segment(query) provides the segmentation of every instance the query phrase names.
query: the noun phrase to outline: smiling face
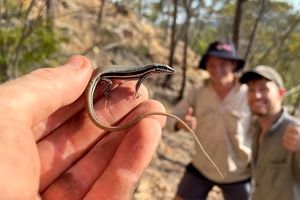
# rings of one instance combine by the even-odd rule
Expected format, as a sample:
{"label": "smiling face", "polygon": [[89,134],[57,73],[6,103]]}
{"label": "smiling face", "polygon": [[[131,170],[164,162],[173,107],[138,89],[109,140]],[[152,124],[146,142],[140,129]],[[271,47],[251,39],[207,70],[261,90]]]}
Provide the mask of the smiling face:
{"label": "smiling face", "polygon": [[211,79],[213,83],[224,84],[230,83],[235,80],[233,79],[235,78],[234,71],[236,67],[236,61],[228,60],[213,56],[208,56],[206,63],[206,69],[210,75]]}
{"label": "smiling face", "polygon": [[248,85],[248,104],[250,109],[252,113],[260,117],[267,117],[272,116],[276,114],[281,111],[282,106],[281,104],[283,99],[284,93],[284,89],[277,86],[275,82],[268,80],[264,78],[259,78],[261,79],[254,79],[249,81],[247,85]]}

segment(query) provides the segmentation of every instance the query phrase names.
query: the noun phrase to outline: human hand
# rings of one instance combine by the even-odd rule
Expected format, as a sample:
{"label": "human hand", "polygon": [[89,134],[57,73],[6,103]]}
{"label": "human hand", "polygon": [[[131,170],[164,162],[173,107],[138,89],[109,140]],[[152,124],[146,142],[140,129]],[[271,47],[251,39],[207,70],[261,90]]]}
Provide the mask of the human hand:
{"label": "human hand", "polygon": [[293,152],[300,152],[300,127],[295,125],[289,124],[286,128],[286,129],[283,135],[283,145],[289,150]]}
{"label": "human hand", "polygon": [[[195,130],[197,126],[197,118],[193,115],[194,113],[194,111],[192,107],[189,107],[185,115],[184,116],[183,122],[184,120],[186,124],[193,130]],[[184,126],[180,123],[177,122],[176,125],[177,129],[184,129]]]}
{"label": "human hand", "polygon": [[[62,67],[47,69],[40,69],[18,79],[0,85],[0,125],[1,129],[0,140],[0,186],[1,190],[0,199],[19,199],[26,200],[39,199],[39,193],[42,199],[130,199],[140,177],[152,158],[161,136],[161,128],[165,122],[165,118],[161,116],[155,116],[147,117],[131,128],[109,134],[95,126],[90,120],[84,110],[85,99],[82,95],[91,75],[93,69],[89,61],[81,56],[74,56]],[[100,120],[108,124],[125,123],[142,113],[151,111],[164,112],[164,107],[156,101],[148,100],[147,91],[143,86],[139,92],[143,95],[137,99],[133,98],[135,82],[126,82],[114,88],[106,108],[103,103],[107,100],[101,95],[102,89],[99,85],[95,110]]]}

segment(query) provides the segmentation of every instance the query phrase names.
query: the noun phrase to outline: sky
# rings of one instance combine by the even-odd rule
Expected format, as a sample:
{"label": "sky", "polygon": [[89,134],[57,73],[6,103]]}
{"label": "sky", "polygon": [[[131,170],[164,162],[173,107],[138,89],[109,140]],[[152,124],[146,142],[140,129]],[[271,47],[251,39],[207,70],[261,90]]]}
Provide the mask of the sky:
{"label": "sky", "polygon": [[296,10],[300,10],[300,0],[277,0],[279,1],[283,1],[287,2],[292,5],[293,5]]}

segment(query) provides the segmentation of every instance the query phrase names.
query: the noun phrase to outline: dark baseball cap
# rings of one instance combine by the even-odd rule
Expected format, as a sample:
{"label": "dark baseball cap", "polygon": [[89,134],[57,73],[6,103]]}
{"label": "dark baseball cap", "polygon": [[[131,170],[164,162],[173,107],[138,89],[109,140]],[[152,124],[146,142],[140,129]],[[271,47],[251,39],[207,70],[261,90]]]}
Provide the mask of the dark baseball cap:
{"label": "dark baseball cap", "polygon": [[244,72],[240,79],[240,82],[243,83],[247,83],[252,80],[254,80],[260,77],[260,78],[264,78],[275,82],[280,88],[284,87],[283,81],[281,76],[273,67],[264,65],[260,65],[251,70]]}
{"label": "dark baseball cap", "polygon": [[216,42],[211,43],[206,52],[202,57],[199,63],[199,66],[197,66],[201,69],[206,69],[206,64],[208,56],[213,56],[225,59],[238,61],[237,62],[237,65],[235,71],[238,71],[243,68],[245,63],[242,59],[238,57],[235,47],[232,44],[219,41],[214,41]]}

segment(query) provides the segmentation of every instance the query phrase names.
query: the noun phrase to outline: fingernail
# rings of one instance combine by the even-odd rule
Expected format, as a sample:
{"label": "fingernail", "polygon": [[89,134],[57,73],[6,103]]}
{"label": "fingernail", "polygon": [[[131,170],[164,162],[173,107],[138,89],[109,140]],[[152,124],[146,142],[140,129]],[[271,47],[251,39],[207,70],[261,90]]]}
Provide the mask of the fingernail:
{"label": "fingernail", "polygon": [[82,68],[85,64],[85,60],[83,56],[81,56],[77,55],[79,56],[74,56],[69,59],[65,64],[66,67],[71,67],[69,68],[77,69]]}

